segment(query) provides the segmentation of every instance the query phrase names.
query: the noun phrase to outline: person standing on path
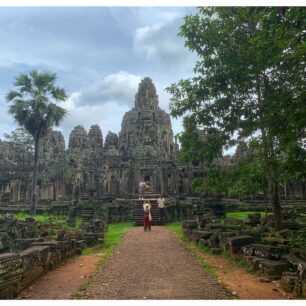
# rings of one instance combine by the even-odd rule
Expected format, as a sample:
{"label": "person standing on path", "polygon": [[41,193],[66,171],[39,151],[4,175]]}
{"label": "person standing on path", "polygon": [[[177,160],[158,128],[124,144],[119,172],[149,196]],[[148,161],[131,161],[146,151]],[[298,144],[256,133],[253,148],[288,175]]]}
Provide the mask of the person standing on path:
{"label": "person standing on path", "polygon": [[159,209],[160,209],[160,220],[162,220],[165,215],[165,200],[163,196],[164,195],[160,195],[157,201]]}
{"label": "person standing on path", "polygon": [[151,231],[151,221],[152,219],[150,211],[151,207],[151,205],[149,201],[147,199],[144,203],[143,207],[144,209],[144,231],[148,231],[147,230]]}

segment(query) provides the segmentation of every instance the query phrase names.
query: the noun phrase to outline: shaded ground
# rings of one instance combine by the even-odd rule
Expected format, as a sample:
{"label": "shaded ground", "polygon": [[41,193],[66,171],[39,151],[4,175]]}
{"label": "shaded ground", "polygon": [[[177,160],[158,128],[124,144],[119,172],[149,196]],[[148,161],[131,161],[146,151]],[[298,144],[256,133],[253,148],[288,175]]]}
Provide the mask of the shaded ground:
{"label": "shaded ground", "polygon": [[183,248],[178,239],[164,227],[157,226],[152,228],[152,232],[144,232],[142,227],[131,228],[126,234],[124,239],[108,262],[100,270],[94,280],[86,290],[85,295],[90,299],[224,299],[228,298],[228,292],[215,280],[208,274],[202,270],[188,251]]}
{"label": "shaded ground", "polygon": [[88,277],[96,271],[96,267],[100,257],[97,253],[92,255],[84,255],[76,257],[70,260],[64,265],[57,268],[49,272],[36,282],[30,287],[19,294],[18,299],[69,299],[71,294],[77,290],[81,285],[87,281]]}

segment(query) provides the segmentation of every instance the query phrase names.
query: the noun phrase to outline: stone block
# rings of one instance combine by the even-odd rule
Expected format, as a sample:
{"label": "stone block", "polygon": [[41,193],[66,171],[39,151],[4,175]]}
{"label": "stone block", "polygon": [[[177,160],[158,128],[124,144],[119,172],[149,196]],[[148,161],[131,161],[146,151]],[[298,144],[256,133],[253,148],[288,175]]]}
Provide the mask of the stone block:
{"label": "stone block", "polygon": [[255,256],[252,256],[242,255],[241,258],[244,263],[249,266],[252,266],[253,265],[254,257]]}
{"label": "stone block", "polygon": [[222,249],[220,248],[211,248],[211,253],[214,255],[220,255],[222,253]]}
{"label": "stone block", "polygon": [[5,253],[0,255],[0,299],[10,299],[16,296],[20,289],[21,285],[21,281],[23,273],[22,265],[22,261],[19,255],[14,253]]}
{"label": "stone block", "polygon": [[200,239],[198,244],[204,246],[205,247],[209,246],[209,241],[204,239]]}
{"label": "stone block", "polygon": [[241,235],[243,236],[235,236],[226,238],[226,249],[232,253],[232,254],[236,254],[240,253],[242,247],[246,245],[251,244],[254,242],[254,237],[246,235]]}
{"label": "stone block", "polygon": [[277,246],[258,244],[253,244],[242,247],[242,254],[248,256],[255,256],[260,258],[273,259],[277,260],[281,259],[284,254],[285,254],[286,250],[287,249],[282,246]]}
{"label": "stone block", "polygon": [[303,261],[305,261],[306,263],[306,249],[304,248],[291,248],[290,253]]}
{"label": "stone block", "polygon": [[197,229],[198,225],[198,222],[195,220],[187,220],[183,221],[183,228],[188,229],[186,228],[191,229]]}
{"label": "stone block", "polygon": [[231,231],[227,231],[225,232],[221,232],[217,233],[217,235],[219,238],[220,242],[220,246],[225,248],[226,244],[226,239],[229,237],[235,236],[238,234],[235,232]]}
{"label": "stone block", "polygon": [[264,244],[265,243],[273,245],[288,244],[288,241],[285,239],[279,237],[269,236],[265,236],[267,237],[262,237],[261,240]]}
{"label": "stone block", "polygon": [[209,231],[222,230],[225,228],[225,225],[220,223],[208,223],[210,224],[206,224],[205,229]]}
{"label": "stone block", "polygon": [[297,281],[297,276],[295,272],[284,272],[282,273],[281,284],[281,289],[287,292],[292,293],[292,292],[296,285]]}
{"label": "stone block", "polygon": [[227,218],[224,219],[224,224],[229,225],[235,226],[240,225],[244,222],[240,219],[227,217]]}
{"label": "stone block", "polygon": [[279,279],[282,277],[282,273],[286,271],[290,271],[290,265],[287,261],[281,260],[275,260],[263,259],[257,262],[259,271],[268,277],[272,279]]}
{"label": "stone block", "polygon": [[198,243],[200,239],[206,239],[210,238],[213,233],[208,231],[205,231],[195,230],[192,232],[192,236],[194,240]]}

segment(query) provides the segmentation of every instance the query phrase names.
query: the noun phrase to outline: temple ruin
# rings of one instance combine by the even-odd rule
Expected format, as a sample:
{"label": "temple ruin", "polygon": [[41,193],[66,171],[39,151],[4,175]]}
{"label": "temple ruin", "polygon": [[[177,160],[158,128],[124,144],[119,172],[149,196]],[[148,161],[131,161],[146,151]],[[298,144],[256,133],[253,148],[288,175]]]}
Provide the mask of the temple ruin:
{"label": "temple ruin", "polygon": [[[43,140],[40,146],[40,157],[38,187],[39,200],[68,200],[83,195],[96,198],[111,197],[135,197],[140,179],[144,180],[150,187],[151,193],[161,193],[174,196],[190,192],[189,182],[192,177],[192,170],[178,166],[178,158],[179,150],[178,145],[174,140],[170,117],[159,105],[155,86],[150,78],[146,77],[141,82],[135,97],[134,107],[124,114],[119,134],[108,132],[104,141],[101,129],[97,124],[92,125],[88,133],[83,126],[78,125],[70,133],[68,148],[66,149],[64,138],[60,131],[51,131]],[[4,142],[0,142],[0,198],[1,202],[14,201],[26,201],[30,198],[32,162],[32,154],[26,154],[21,148],[17,151]]]}

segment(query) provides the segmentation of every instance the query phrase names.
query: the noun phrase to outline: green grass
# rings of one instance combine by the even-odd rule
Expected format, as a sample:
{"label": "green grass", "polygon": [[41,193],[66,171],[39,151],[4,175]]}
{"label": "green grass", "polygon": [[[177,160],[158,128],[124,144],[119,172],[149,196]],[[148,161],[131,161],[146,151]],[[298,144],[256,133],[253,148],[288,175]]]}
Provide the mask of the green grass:
{"label": "green grass", "polygon": [[[226,217],[233,218],[242,219],[246,219],[248,216],[248,214],[260,213],[263,218],[265,216],[265,212],[259,212],[245,211],[241,211],[239,212],[228,212],[226,213]],[[267,213],[267,215],[271,215],[273,213]]]}
{"label": "green grass", "polygon": [[93,247],[84,249],[82,252],[83,255],[86,255],[98,253],[102,252],[106,254],[111,254],[115,248],[121,240],[128,229],[134,225],[130,222],[125,222],[127,223],[120,223],[110,224],[106,233],[105,232],[104,242],[103,244],[99,244]]}
{"label": "green grass", "polygon": [[166,227],[173,233],[177,236],[178,236],[180,240],[185,241],[187,241],[187,239],[183,232],[182,222],[178,221],[176,222],[174,222],[166,224]]}

